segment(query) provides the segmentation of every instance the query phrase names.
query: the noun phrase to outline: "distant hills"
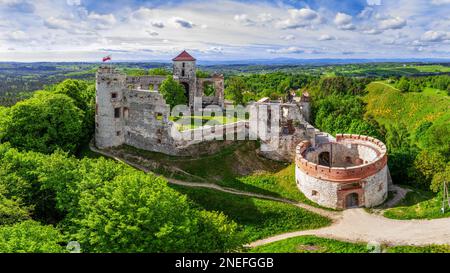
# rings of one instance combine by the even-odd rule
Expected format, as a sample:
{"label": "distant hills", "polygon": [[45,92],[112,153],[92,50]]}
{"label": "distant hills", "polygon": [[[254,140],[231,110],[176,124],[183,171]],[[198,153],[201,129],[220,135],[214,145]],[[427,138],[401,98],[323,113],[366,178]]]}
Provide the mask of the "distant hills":
{"label": "distant hills", "polygon": [[[379,63],[435,63],[450,64],[450,58],[402,58],[396,59],[388,58],[366,59],[337,59],[333,58],[313,59],[278,58],[272,59],[258,59],[236,60],[198,60],[197,63],[204,66],[215,65],[327,65],[350,64]],[[145,63],[158,65],[165,64],[169,65],[171,61],[163,60],[144,60],[140,61],[132,60],[123,60],[119,61],[114,61],[111,63]],[[43,64],[47,63],[58,64],[65,64],[69,63],[74,64],[88,64],[101,63],[99,62],[32,62]],[[0,62],[1,63],[26,63],[24,62]]]}

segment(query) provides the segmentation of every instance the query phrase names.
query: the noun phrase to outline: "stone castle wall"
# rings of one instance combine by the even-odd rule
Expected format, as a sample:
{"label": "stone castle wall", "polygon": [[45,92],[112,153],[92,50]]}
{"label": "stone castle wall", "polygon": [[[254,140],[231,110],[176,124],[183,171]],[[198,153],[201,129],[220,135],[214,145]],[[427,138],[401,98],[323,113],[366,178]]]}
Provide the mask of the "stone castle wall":
{"label": "stone castle wall", "polygon": [[[134,77],[126,76],[118,72],[111,67],[99,68],[97,75],[97,93],[96,132],[95,139],[97,147],[104,148],[118,146],[125,144],[142,149],[173,155],[182,155],[196,153],[190,150],[190,146],[197,145],[207,141],[232,139],[225,136],[236,136],[238,140],[255,140],[263,134],[258,130],[250,132],[249,121],[240,121],[224,125],[206,126],[196,129],[179,132],[173,122],[169,120],[170,114],[170,109],[162,96],[157,90],[165,77],[157,76],[142,76]],[[269,158],[277,160],[292,161],[295,153],[295,145],[302,139],[314,137],[314,128],[305,121],[302,114],[302,108],[297,104],[272,104],[273,107],[277,106],[273,113],[282,117],[278,127],[279,133],[279,141],[273,141],[269,139],[262,139],[262,154]],[[215,74],[212,78],[202,78],[197,81],[203,85],[206,81],[215,85],[216,92],[214,96],[206,97],[201,96],[194,99],[194,103],[200,98],[199,106],[203,109],[206,100],[207,109],[214,111],[224,111],[220,104],[223,104],[223,76]],[[196,94],[204,93],[201,87]],[[257,119],[261,113],[256,112]],[[261,106],[260,103],[253,106]],[[270,110],[271,105],[267,104]]]}
{"label": "stone castle wall", "polygon": [[[388,176],[386,147],[381,141],[367,136],[341,134],[336,136],[336,141],[315,146],[311,145],[310,141],[303,141],[297,146],[296,153],[296,180],[298,188],[304,193],[306,197],[319,204],[327,207],[336,208],[344,208],[348,207],[347,198],[350,194],[358,194],[358,206],[372,207],[380,204],[387,198],[388,184]],[[331,157],[332,167],[324,166],[318,164],[318,155],[322,153],[331,151],[331,146],[335,148]]]}

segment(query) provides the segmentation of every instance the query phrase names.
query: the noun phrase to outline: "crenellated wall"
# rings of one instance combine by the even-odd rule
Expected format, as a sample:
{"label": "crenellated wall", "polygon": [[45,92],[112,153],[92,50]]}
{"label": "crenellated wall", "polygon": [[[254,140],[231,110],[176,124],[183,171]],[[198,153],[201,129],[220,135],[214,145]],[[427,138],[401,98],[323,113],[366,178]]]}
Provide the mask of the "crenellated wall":
{"label": "crenellated wall", "polygon": [[[358,135],[338,134],[335,141],[315,146],[312,145],[310,141],[303,141],[296,147],[296,177],[298,188],[310,199],[321,205],[334,208],[345,208],[349,206],[346,199],[348,195],[353,194],[358,195],[358,206],[372,207],[380,204],[386,199],[388,190],[387,175],[387,161],[386,146],[380,141],[371,137]],[[330,153],[331,166],[326,166],[318,164],[318,156],[325,152]]]}

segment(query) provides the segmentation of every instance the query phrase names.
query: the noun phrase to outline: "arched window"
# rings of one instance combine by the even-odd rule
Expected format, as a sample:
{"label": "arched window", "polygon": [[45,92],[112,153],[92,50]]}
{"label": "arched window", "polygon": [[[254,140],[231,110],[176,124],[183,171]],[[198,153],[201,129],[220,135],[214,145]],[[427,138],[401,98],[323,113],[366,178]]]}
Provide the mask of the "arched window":
{"label": "arched window", "polygon": [[330,153],[328,152],[323,152],[319,154],[318,159],[319,163],[318,164],[323,166],[327,166],[330,167]]}

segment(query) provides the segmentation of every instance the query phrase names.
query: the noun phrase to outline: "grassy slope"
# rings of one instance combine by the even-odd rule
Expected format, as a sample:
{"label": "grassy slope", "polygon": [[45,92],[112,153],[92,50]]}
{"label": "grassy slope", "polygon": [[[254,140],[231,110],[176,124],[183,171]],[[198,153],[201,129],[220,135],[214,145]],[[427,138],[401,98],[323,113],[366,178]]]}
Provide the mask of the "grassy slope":
{"label": "grassy slope", "polygon": [[[312,236],[299,236],[276,242],[251,249],[250,252],[259,253],[366,253],[370,252],[367,247],[367,244],[363,243],[352,243]],[[444,245],[431,245],[427,246],[406,246],[382,247],[382,252],[393,253],[450,253],[450,246]]]}
{"label": "grassy slope", "polygon": [[198,207],[212,211],[220,211],[239,224],[246,236],[247,241],[249,242],[285,232],[300,230],[313,229],[328,225],[332,222],[324,217],[297,207],[283,203],[235,195],[207,189],[191,188],[175,185],[171,185],[171,187],[182,193],[187,195]]}
{"label": "grassy slope", "polygon": [[[167,156],[162,154],[139,150],[131,147],[122,147],[129,154],[138,155],[148,160],[154,160],[151,162],[139,161],[138,163],[150,168],[154,172],[186,181],[214,183],[226,187],[278,197],[299,201],[314,205],[297,189],[295,181],[294,166],[269,160],[260,156],[255,151],[258,145],[253,142],[243,142],[234,144],[213,155],[199,158],[184,158]],[[166,166],[183,170],[184,173],[178,172],[168,172]],[[136,161],[136,159],[128,158],[129,160]],[[153,162],[157,161],[157,167]]]}
{"label": "grassy slope", "polygon": [[367,104],[367,114],[373,115],[378,122],[384,125],[390,125],[392,122],[405,124],[411,134],[422,123],[426,121],[433,122],[441,118],[445,114],[449,112],[450,106],[450,98],[443,92],[434,92],[430,88],[421,93],[402,93],[397,89],[383,82],[373,82],[367,86],[368,93],[364,99]]}
{"label": "grassy slope", "polygon": [[[434,122],[435,124],[448,121],[450,118],[450,99],[445,92],[437,89],[427,88],[422,93],[402,93],[397,89],[383,82],[375,82],[368,85],[367,90],[369,91],[365,98],[367,104],[367,113],[373,115],[378,122],[384,125],[390,125],[396,123],[404,123],[411,135],[413,135],[417,127],[422,123],[426,121]],[[414,192],[408,193],[406,198],[394,208],[388,210],[383,214],[387,217],[395,219],[418,219],[448,217],[450,213],[444,214],[440,213],[441,201],[435,194],[414,189]]]}
{"label": "grassy slope", "polygon": [[389,209],[384,212],[384,216],[389,218],[396,219],[402,219],[406,220],[411,219],[430,219],[437,218],[450,217],[450,209],[447,208],[447,212],[443,215],[440,211],[442,204],[442,197],[430,192],[415,189],[411,192],[408,192],[405,198],[398,204],[393,208]]}

